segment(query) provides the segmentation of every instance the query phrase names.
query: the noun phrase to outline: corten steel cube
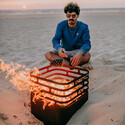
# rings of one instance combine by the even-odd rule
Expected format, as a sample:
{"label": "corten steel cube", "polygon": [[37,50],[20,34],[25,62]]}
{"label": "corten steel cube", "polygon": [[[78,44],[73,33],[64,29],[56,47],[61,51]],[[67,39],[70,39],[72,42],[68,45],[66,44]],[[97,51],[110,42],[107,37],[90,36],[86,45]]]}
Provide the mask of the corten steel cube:
{"label": "corten steel cube", "polygon": [[[32,101],[34,96],[34,92],[31,92],[31,109],[32,115],[33,113],[35,117],[44,122],[45,125],[66,125],[66,124],[73,115],[88,99],[88,88],[89,80],[88,82],[89,76],[89,71],[83,68],[69,66],[59,67],[55,67],[47,66],[40,69],[39,68],[40,74],[37,75],[39,76],[35,76],[31,74],[31,80],[36,84],[49,88],[49,90],[42,90],[40,91],[46,93],[51,96],[46,97],[47,99],[55,102],[54,105],[50,106],[47,105],[43,111],[42,107],[44,104],[44,102],[39,99],[35,101],[35,103]],[[60,83],[55,79],[59,79],[61,80],[65,79],[67,82]],[[33,81],[32,78],[36,78],[38,80]],[[64,88],[63,89],[60,87],[64,86]],[[45,82],[40,82],[40,81],[44,81]],[[51,85],[52,83],[52,87]],[[68,91],[68,95],[67,93]],[[64,96],[63,94],[64,92]]]}

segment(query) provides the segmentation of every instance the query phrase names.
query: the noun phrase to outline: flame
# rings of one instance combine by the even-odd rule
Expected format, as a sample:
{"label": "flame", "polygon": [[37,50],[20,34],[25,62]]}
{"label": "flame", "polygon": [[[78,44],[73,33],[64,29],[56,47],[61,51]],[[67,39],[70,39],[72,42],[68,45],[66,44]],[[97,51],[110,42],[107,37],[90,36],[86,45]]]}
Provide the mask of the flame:
{"label": "flame", "polygon": [[[54,105],[55,103],[55,101],[51,101],[54,100],[58,101],[56,104],[60,106],[66,106],[72,103],[75,100],[69,101],[76,96],[77,96],[78,92],[74,92],[78,89],[79,89],[79,86],[72,87],[74,86],[74,83],[73,83],[66,85],[56,85],[53,83],[47,82],[40,79],[34,78],[36,77],[31,77],[31,72],[29,68],[25,68],[25,65],[15,64],[12,61],[10,64],[6,64],[1,58],[0,60],[0,70],[3,70],[1,71],[6,72],[6,76],[5,78],[11,77],[12,78],[8,81],[10,82],[15,86],[16,86],[18,90],[27,90],[34,93],[33,102],[36,103],[36,100],[40,100],[43,101],[43,111],[47,105],[50,106]],[[53,79],[53,81],[55,81],[59,83],[67,83],[70,81],[65,79],[60,78],[62,79]],[[32,71],[32,75],[37,76],[38,76],[39,72],[39,71],[35,66],[33,73]],[[51,89],[51,93],[55,94],[57,95],[53,95],[48,92],[50,92],[50,88],[48,87],[52,87],[56,89]],[[60,102],[64,102],[71,101],[63,104],[59,103],[60,100]],[[79,91],[80,92],[85,90],[83,89]],[[34,82],[37,82],[41,84],[37,84]],[[52,100],[47,99],[49,98],[53,99]],[[79,96],[75,99],[76,100],[77,100]],[[84,93],[80,95],[81,97]],[[65,90],[63,91],[59,91],[61,90]],[[74,87],[71,89],[69,88]],[[67,89],[69,90],[65,91]],[[47,86],[44,86],[45,85]],[[46,93],[47,92],[49,93]]]}
{"label": "flame", "polygon": [[[54,103],[54,102],[50,100],[55,100],[56,103],[57,101],[56,105],[63,106],[67,106],[71,104],[73,102],[77,101],[79,97],[80,98],[82,95],[86,94],[81,92],[85,91],[83,90],[88,88],[84,88],[86,87],[80,89],[81,86],[80,85],[76,86],[74,86],[74,82],[71,83],[67,85],[57,85],[53,83],[49,82],[46,82],[38,78],[39,79],[32,77],[31,76],[31,80],[32,80],[37,83],[41,83],[41,87],[43,84],[44,89],[42,90],[45,90],[41,92],[40,91],[39,96],[37,95],[38,93],[36,94],[34,95],[40,98],[38,98],[37,99],[42,100],[42,99],[44,100],[48,98],[50,98],[46,101],[52,102],[53,105]],[[51,80],[54,81],[55,81],[59,83],[67,83],[71,81],[64,79],[60,78],[56,78],[56,79]],[[78,79],[76,84],[80,81],[82,80],[80,79],[79,81]],[[35,99],[37,98],[35,97],[34,99]],[[44,87],[47,86],[49,87]],[[33,100],[34,101],[35,103],[35,100]],[[61,91],[62,90],[64,91]]]}
{"label": "flame", "polygon": [[[12,61],[10,64],[5,64],[5,63],[1,58],[0,60],[1,62],[0,67],[0,71],[1,69],[4,73],[6,70],[6,78],[5,76],[6,80],[9,76],[10,77],[12,78],[8,81],[14,84],[13,85],[17,87],[19,91],[20,90],[30,90],[30,86],[31,87],[33,83],[31,83],[30,78],[30,70],[31,69],[27,68],[26,69],[24,65],[16,64],[18,63],[14,64],[13,63]],[[18,71],[18,70],[22,68],[25,68],[24,70]],[[34,73],[38,72],[36,70],[35,69]]]}
{"label": "flame", "polygon": [[[18,90],[27,90],[31,92],[33,91],[35,94],[35,95],[33,99],[34,103],[36,101],[34,100],[41,99],[43,101],[44,101],[43,109],[45,109],[45,107],[48,103],[49,106],[55,103],[51,101],[50,103],[47,99],[43,98],[41,98],[41,90],[46,90],[48,89],[43,86],[37,85],[33,82],[31,82],[30,70],[29,68],[25,68],[25,65],[21,65],[16,63],[17,64],[13,64],[13,62],[9,63],[11,64],[6,64],[1,58],[0,61],[0,70],[3,70],[1,71],[6,72],[6,78],[5,76],[6,80],[9,76],[10,77],[12,78],[8,81],[10,82],[15,86],[16,86]],[[35,66],[33,73],[31,74],[36,75],[40,72],[39,71]],[[23,70],[20,71],[21,67]]]}

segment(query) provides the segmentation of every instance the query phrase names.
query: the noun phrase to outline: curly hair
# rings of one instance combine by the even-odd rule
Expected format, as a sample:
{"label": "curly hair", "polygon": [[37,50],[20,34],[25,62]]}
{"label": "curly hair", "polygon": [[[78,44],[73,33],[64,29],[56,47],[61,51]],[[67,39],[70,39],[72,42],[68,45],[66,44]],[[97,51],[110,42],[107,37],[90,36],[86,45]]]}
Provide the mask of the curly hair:
{"label": "curly hair", "polygon": [[69,13],[73,12],[77,12],[76,13],[78,16],[80,12],[80,8],[77,3],[75,3],[71,2],[67,4],[64,8],[64,13],[70,12]]}

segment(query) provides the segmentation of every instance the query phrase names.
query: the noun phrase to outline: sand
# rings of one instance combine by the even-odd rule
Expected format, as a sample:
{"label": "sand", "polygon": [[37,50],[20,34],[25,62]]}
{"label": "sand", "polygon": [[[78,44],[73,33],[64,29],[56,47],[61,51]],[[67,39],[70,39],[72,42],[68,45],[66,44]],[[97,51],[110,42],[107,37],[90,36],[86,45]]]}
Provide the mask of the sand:
{"label": "sand", "polygon": [[[125,48],[124,50],[125,42],[125,27],[124,23],[125,17],[125,13],[121,12],[115,13],[85,13],[81,14],[79,20],[81,20],[89,25],[90,32],[92,44],[91,55],[92,55],[91,60],[89,65],[93,65],[93,70],[90,70],[89,79],[89,99],[73,116],[66,125],[125,125],[125,101],[124,97],[125,91]],[[38,14],[36,15],[0,15],[0,58],[6,62],[6,63],[10,63],[12,61],[19,64],[24,65],[32,70],[35,67],[40,68],[49,64],[49,63],[44,57],[45,52],[52,49],[51,40],[55,32],[56,27],[57,23],[65,18],[63,14]],[[1,71],[0,72],[0,125],[43,125],[43,123],[37,119],[31,114],[30,109],[30,91],[20,91],[9,82],[9,78],[5,80],[6,73]]]}

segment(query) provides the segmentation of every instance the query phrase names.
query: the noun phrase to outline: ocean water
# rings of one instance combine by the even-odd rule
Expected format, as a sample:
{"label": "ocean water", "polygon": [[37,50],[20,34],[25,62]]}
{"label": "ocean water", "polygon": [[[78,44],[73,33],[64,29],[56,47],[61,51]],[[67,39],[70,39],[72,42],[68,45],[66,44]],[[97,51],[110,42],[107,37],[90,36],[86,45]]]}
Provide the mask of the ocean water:
{"label": "ocean water", "polygon": [[[20,63],[18,64],[26,65],[26,67],[31,68],[31,69],[35,67],[40,68],[44,66],[49,65],[49,62],[45,59],[44,54],[48,51],[53,50],[52,46],[52,42],[51,42],[55,32],[57,24],[61,21],[65,19],[66,19],[64,15],[62,10],[58,11],[42,10],[28,10],[22,11],[12,10],[10,11],[0,11],[0,58],[4,60],[6,63],[10,63],[12,61],[15,63]],[[125,9],[111,9],[103,11],[104,10],[97,10],[99,9],[94,10],[90,9],[92,10],[87,10],[80,14],[79,20],[83,21],[83,22],[88,24],[90,31],[90,32],[92,47],[90,51],[91,55],[91,59],[90,63],[95,67],[104,66],[110,66],[116,70],[116,71],[123,72],[125,71],[125,27],[124,23],[125,19]]]}
{"label": "ocean water", "polygon": [[[31,9],[33,10],[27,9],[23,9],[25,10],[0,10],[0,15],[5,14],[9,15],[12,14],[43,14],[47,13],[49,14],[52,13],[50,14],[55,13],[63,13],[63,9]],[[80,13],[92,13],[99,12],[97,13],[104,12],[108,12],[106,13],[111,12],[125,12],[125,8],[91,8],[89,9],[82,9],[81,8]]]}

